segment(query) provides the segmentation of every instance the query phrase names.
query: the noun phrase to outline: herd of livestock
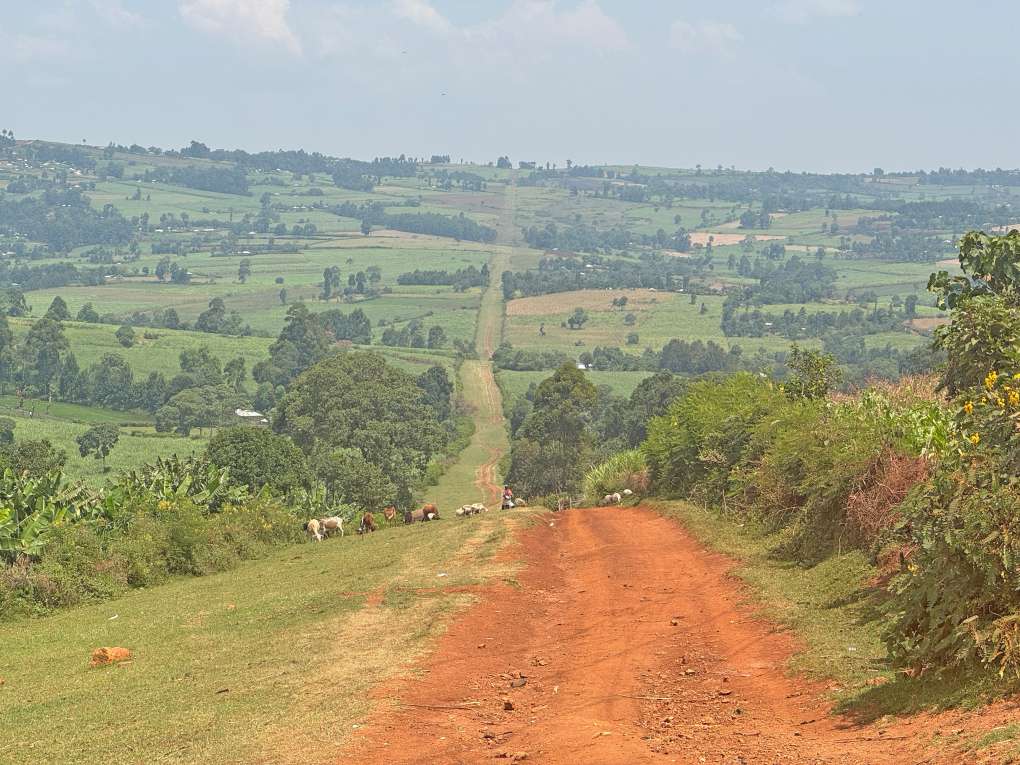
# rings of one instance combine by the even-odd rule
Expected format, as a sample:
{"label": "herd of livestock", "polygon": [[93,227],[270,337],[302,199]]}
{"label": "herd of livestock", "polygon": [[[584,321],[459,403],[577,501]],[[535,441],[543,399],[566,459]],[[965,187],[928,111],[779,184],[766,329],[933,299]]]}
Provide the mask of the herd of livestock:
{"label": "herd of livestock", "polygon": [[[307,521],[303,526],[310,540],[319,541],[338,534],[344,536],[344,518],[340,516],[331,516],[322,518],[314,518]],[[403,511],[402,519],[404,524],[433,521],[441,518],[436,504],[426,503],[420,509]],[[378,527],[373,512],[366,512],[362,515],[357,531],[358,535],[376,531]],[[455,514],[459,517],[466,517],[484,512],[488,509],[483,503],[474,503],[464,505],[456,509]],[[624,498],[632,496],[633,492],[629,488],[622,491],[605,495],[599,504],[605,506],[620,504]],[[387,523],[394,523],[399,513],[395,507],[390,506],[381,511]],[[512,506],[523,507],[527,505],[523,499],[515,499]],[[562,501],[557,509],[565,509],[566,505]]]}
{"label": "herd of livestock", "polygon": [[[344,518],[340,516],[309,519],[303,527],[311,540],[319,541],[335,535],[344,536]],[[404,511],[402,518],[404,524],[440,520],[439,511],[435,504],[429,503],[418,509]],[[376,531],[378,527],[373,512],[366,512],[362,515],[357,531],[358,535]],[[466,517],[487,511],[486,505],[480,503],[462,505],[454,513],[459,517]],[[394,523],[399,513],[395,507],[390,506],[381,511],[387,523]],[[525,506],[523,500],[517,500],[516,506]]]}

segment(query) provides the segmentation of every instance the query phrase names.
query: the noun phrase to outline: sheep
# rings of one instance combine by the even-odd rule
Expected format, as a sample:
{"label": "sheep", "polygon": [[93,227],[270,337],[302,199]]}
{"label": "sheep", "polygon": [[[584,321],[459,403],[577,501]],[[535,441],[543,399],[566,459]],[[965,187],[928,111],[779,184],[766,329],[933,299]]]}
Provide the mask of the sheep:
{"label": "sheep", "polygon": [[363,534],[367,532],[375,532],[377,527],[375,523],[373,513],[367,512],[363,514],[358,530],[358,534]]}
{"label": "sheep", "polygon": [[307,532],[308,536],[316,541],[322,541],[323,537],[321,533],[321,527],[320,522],[316,519],[311,519],[304,524],[304,530]]}
{"label": "sheep", "polygon": [[330,536],[339,531],[341,537],[344,537],[343,518],[339,516],[333,516],[320,519],[319,522],[325,536]]}
{"label": "sheep", "polygon": [[601,504],[604,506],[608,506],[618,504],[622,501],[622,495],[618,492],[616,493],[608,494],[603,497]]}
{"label": "sheep", "polygon": [[631,489],[627,488],[623,490],[622,494],[627,497],[631,497],[634,493]]}
{"label": "sheep", "polygon": [[480,513],[486,510],[484,504],[480,503],[475,503],[471,504],[466,504],[462,506],[455,511],[457,516],[464,517]]}

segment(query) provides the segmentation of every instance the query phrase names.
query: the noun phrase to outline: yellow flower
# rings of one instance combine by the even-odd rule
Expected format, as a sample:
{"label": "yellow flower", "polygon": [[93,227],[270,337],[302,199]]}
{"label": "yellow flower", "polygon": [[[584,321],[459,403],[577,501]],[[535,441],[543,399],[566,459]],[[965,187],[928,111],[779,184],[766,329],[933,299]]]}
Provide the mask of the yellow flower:
{"label": "yellow flower", "polygon": [[967,401],[963,406],[964,412],[968,414],[972,414],[974,410],[974,405],[972,401]]}
{"label": "yellow flower", "polygon": [[1020,381],[1020,372],[1012,374],[1012,379],[1014,380],[1016,380]]}
{"label": "yellow flower", "polygon": [[985,387],[990,390],[995,384],[998,378],[997,371],[996,373],[994,370],[989,372],[984,381]]}
{"label": "yellow flower", "polygon": [[980,440],[980,436],[978,433],[974,433],[969,436],[970,442],[974,445],[979,444]]}
{"label": "yellow flower", "polygon": [[995,398],[996,402],[996,405],[1000,408],[1004,408],[1005,406],[1005,401],[1001,395],[997,395]]}
{"label": "yellow flower", "polygon": [[1011,390],[1008,395],[1009,404],[1014,407],[1020,405],[1020,392],[1015,390]]}

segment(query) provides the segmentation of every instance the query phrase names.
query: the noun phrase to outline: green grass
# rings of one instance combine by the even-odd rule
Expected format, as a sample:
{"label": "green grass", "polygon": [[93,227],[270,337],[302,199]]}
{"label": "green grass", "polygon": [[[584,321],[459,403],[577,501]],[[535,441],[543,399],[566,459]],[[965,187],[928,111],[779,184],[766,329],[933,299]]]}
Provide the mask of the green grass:
{"label": "green grass", "polygon": [[[256,337],[230,337],[199,332],[155,329],[158,338],[150,340],[142,338],[142,328],[136,330],[137,343],[130,348],[123,348],[114,336],[118,326],[113,325],[66,322],[65,334],[81,368],[85,368],[109,353],[121,355],[132,369],[136,379],[152,372],[161,372],[169,378],[179,371],[179,355],[184,350],[205,345],[224,363],[237,356],[245,357],[249,372],[255,363],[267,357],[271,339]],[[10,324],[16,336],[26,333],[34,319],[11,319]]]}
{"label": "green grass", "polygon": [[[0,698],[0,726],[7,733],[0,745],[0,760],[24,763],[197,763],[298,762],[313,750],[318,758],[336,756],[354,721],[370,708],[369,687],[402,668],[421,639],[435,633],[451,609],[463,602],[463,596],[416,592],[416,588],[452,581],[436,578],[443,571],[458,572],[456,584],[477,583],[487,576],[484,565],[471,565],[478,540],[489,538],[506,519],[493,512],[483,518],[385,529],[375,534],[286,549],[227,573],[196,579],[183,579],[110,602],[41,619],[0,625],[0,675],[6,680]],[[101,669],[87,668],[90,652],[101,644],[126,646],[135,654],[132,663]],[[366,593],[383,589],[401,594],[378,607],[366,607]],[[460,551],[464,554],[453,569],[451,559]]]}
{"label": "green grass", "polygon": [[[0,415],[15,419],[15,436],[17,440],[34,439],[48,439],[58,448],[66,452],[67,458],[64,473],[72,480],[82,479],[93,485],[101,485],[110,476],[120,471],[135,468],[158,458],[176,454],[183,457],[203,452],[210,434],[207,428],[201,437],[197,432],[190,438],[169,434],[159,434],[149,425],[120,425],[120,438],[106,462],[110,472],[104,473],[102,462],[91,457],[80,458],[75,438],[90,428],[90,424],[61,419],[49,418],[41,414],[29,418],[25,412],[14,409],[0,409]],[[103,421],[99,409],[91,424]],[[117,423],[117,416],[106,421]],[[42,413],[44,405],[36,411]]]}

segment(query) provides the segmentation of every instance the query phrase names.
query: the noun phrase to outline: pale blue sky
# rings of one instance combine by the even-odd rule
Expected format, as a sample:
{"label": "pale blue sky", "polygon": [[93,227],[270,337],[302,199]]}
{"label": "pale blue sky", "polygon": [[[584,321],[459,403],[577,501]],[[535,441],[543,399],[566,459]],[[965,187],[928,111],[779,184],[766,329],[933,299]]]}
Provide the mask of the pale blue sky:
{"label": "pale blue sky", "polygon": [[180,146],[193,139],[226,148],[302,148],[346,156],[449,153],[456,159],[490,160],[505,152],[515,160],[600,162],[851,171],[949,166],[1016,167],[1020,59],[1013,30],[1020,27],[1020,3],[994,0],[967,3],[926,0],[373,0],[0,0],[0,64],[4,73],[0,123],[24,137]]}

